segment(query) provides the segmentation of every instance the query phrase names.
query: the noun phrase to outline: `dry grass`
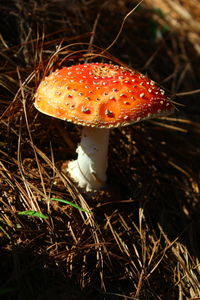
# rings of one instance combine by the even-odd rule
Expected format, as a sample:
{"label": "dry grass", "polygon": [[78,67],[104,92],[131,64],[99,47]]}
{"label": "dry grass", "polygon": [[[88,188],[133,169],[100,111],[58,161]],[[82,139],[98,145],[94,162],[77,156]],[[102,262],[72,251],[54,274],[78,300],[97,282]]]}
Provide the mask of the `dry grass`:
{"label": "dry grass", "polygon": [[[199,57],[198,48],[188,36],[189,24],[179,28],[172,26],[178,17],[160,6],[162,11],[156,9],[150,1],[144,1],[126,20],[122,31],[109,53],[105,51],[116,37],[124,18],[135,5],[134,1],[68,1],[31,1],[24,3],[19,0],[12,0],[9,6],[6,1],[1,1],[0,68],[0,197],[1,279],[0,292],[5,299],[95,299],[190,300],[200,297],[199,282],[200,278],[199,199],[200,164],[199,139],[200,130],[199,109]],[[44,116],[36,112],[32,104],[36,88],[43,76],[64,65],[93,60],[122,62],[130,67],[134,67],[145,73],[164,86],[178,104],[175,115],[111,131],[109,153],[108,190],[89,195],[81,192],[61,170],[62,163],[75,157],[75,149],[80,137],[80,127]],[[188,12],[199,25],[192,0],[180,4],[178,0],[165,4]],[[68,200],[93,213],[89,214],[52,200],[52,197]],[[18,211],[33,210],[43,213],[48,219],[20,216]]]}

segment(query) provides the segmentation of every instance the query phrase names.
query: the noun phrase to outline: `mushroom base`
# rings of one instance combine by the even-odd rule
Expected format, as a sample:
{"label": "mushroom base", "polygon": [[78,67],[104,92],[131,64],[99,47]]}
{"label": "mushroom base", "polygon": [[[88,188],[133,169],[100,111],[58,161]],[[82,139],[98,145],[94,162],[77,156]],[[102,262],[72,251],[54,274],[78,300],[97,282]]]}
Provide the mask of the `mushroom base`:
{"label": "mushroom base", "polygon": [[105,185],[106,180],[107,160],[108,147],[109,135],[109,129],[103,129],[87,127],[84,127],[82,134],[81,141],[76,151],[79,154],[76,160],[69,162],[67,170],[71,177],[73,179],[77,182],[80,187],[85,189],[86,191],[90,191],[102,189]]}

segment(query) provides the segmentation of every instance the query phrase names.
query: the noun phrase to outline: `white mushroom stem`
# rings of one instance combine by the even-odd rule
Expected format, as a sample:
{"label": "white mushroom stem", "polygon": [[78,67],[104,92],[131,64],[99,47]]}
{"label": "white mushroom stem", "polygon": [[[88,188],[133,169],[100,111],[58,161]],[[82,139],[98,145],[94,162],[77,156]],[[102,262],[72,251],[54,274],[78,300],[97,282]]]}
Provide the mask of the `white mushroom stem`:
{"label": "white mushroom stem", "polygon": [[81,141],[76,151],[79,154],[76,160],[69,162],[67,170],[72,178],[78,183],[81,188],[85,188],[87,192],[88,191],[96,190],[100,189],[105,186],[106,179],[107,161],[108,146],[109,136],[109,129],[99,128],[84,127],[82,133]]}

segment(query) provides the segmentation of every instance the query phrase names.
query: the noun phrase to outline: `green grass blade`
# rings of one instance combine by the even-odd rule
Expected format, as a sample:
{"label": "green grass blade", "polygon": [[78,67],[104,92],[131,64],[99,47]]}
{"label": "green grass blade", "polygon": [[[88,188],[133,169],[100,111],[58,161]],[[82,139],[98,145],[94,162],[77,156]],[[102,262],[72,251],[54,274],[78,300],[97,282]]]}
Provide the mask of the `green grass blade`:
{"label": "green grass blade", "polygon": [[69,201],[63,199],[55,198],[50,198],[50,200],[56,201],[67,204],[73,207],[78,209],[79,210],[84,212],[91,213],[91,211],[86,210],[81,207],[80,207],[77,205]]}
{"label": "green grass blade", "polygon": [[15,288],[0,288],[0,295],[5,295],[5,294],[18,290]]}
{"label": "green grass blade", "polygon": [[26,211],[18,212],[19,215],[24,215],[29,216],[36,217],[44,219],[48,219],[48,217],[44,215],[43,214],[33,210],[28,210],[30,211]]}

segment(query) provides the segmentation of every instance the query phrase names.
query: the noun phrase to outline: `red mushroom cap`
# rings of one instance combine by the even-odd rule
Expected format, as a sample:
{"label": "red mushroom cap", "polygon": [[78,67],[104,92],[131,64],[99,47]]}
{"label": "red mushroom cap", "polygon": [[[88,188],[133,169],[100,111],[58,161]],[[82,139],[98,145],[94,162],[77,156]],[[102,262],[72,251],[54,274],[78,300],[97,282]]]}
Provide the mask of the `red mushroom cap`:
{"label": "red mushroom cap", "polygon": [[166,96],[163,90],[145,76],[138,72],[127,69],[116,65],[100,63],[87,63],[63,68],[54,72],[43,80],[38,87],[35,97],[35,107],[43,113],[51,116],[86,126],[110,128],[122,126],[137,122],[141,120],[168,114],[174,110],[174,106]]}

